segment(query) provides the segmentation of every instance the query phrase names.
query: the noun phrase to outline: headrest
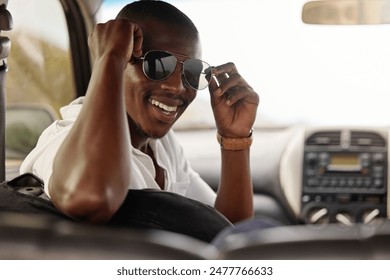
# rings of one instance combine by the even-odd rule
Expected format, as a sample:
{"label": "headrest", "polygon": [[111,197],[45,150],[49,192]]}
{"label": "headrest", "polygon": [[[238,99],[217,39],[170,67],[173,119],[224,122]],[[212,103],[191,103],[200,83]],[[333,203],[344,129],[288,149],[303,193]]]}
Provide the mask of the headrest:
{"label": "headrest", "polygon": [[[0,0],[0,32],[3,30],[7,31],[11,30],[13,26],[13,22],[12,17],[10,13],[6,8],[6,6],[8,2],[8,0]],[[8,57],[10,50],[11,45],[8,37],[0,36],[0,59],[2,60]],[[1,70],[5,69],[1,66]]]}
{"label": "headrest", "polygon": [[0,7],[0,30],[7,30],[5,31],[11,30],[13,26],[13,22],[12,17],[10,13],[6,8],[6,4],[2,4]]}

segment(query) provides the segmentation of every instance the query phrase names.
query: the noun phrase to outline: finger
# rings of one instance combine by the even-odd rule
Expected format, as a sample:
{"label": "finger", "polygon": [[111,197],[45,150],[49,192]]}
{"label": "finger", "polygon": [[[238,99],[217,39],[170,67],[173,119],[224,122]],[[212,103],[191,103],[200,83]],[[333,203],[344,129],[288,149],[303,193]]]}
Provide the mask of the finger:
{"label": "finger", "polygon": [[235,73],[238,73],[238,71],[234,63],[230,62],[216,67],[214,67],[213,72],[219,81],[220,82],[222,82],[227,79],[232,75]]}
{"label": "finger", "polygon": [[226,75],[225,74],[222,82],[221,82],[217,91],[216,90],[216,95],[219,96],[224,96],[222,95],[229,96],[226,98],[230,99],[230,96],[234,94],[241,88],[243,88],[247,86],[249,87],[245,81],[241,76],[240,74],[236,73],[230,76]]}
{"label": "finger", "polygon": [[224,93],[224,91],[222,91],[221,85],[230,78],[229,74],[227,73],[220,73],[222,74],[215,75],[213,74],[209,87],[210,91],[210,93],[212,93],[216,96],[222,96]]}
{"label": "finger", "polygon": [[133,56],[138,57],[142,56],[143,35],[142,29],[138,24],[134,24],[134,28],[133,35],[134,33],[133,39],[134,37],[133,48]]}
{"label": "finger", "polygon": [[243,86],[237,87],[239,86],[236,87],[231,89],[227,95],[226,99],[226,103],[228,106],[232,106],[238,102],[243,102],[255,105],[257,106],[259,104],[259,100],[258,96],[253,90],[253,89],[247,86]]}
{"label": "finger", "polygon": [[215,74],[215,68],[216,67],[212,66],[211,75],[209,86],[209,90],[210,94],[214,94],[215,96],[215,91],[218,90],[220,84]]}
{"label": "finger", "polygon": [[218,86],[222,84],[224,81],[228,80],[230,76],[229,75],[228,73],[224,72],[217,75],[214,75],[214,78],[218,84]]}
{"label": "finger", "polygon": [[227,79],[221,84],[219,88],[221,91],[221,96],[224,96],[226,104],[230,106],[234,104],[239,101],[244,101],[249,103],[258,104],[258,97],[251,86],[242,78],[240,74],[237,73]]}
{"label": "finger", "polygon": [[235,75],[235,73],[238,73],[234,63],[226,63],[226,64],[215,67],[214,66],[213,73],[213,79],[215,80],[217,88],[216,87],[213,91],[214,95],[218,96],[222,96],[226,91],[222,86],[226,81],[230,80],[231,76]]}
{"label": "finger", "polygon": [[223,93],[227,92],[230,89],[234,87],[239,86],[246,84],[245,80],[243,79],[239,73],[230,73],[230,75],[227,73],[223,73],[223,74],[219,76],[222,76],[220,85],[219,86]]}

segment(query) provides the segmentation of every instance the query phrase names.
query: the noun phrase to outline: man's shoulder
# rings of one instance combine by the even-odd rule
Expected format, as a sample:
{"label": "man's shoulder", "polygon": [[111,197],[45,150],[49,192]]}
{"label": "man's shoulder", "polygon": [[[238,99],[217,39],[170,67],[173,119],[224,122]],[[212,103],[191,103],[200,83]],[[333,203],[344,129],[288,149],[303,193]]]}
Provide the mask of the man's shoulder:
{"label": "man's shoulder", "polygon": [[84,101],[84,96],[76,98],[68,104],[60,108],[60,111],[62,119],[67,120],[69,120],[76,119],[79,114]]}

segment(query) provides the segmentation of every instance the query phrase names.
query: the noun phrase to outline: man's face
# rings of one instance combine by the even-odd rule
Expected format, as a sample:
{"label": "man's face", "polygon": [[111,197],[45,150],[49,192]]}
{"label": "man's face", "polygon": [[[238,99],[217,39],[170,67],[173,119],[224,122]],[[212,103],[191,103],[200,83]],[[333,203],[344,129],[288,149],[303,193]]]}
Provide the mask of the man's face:
{"label": "man's face", "polygon": [[[137,61],[133,64],[128,64],[126,71],[125,88],[126,108],[129,118],[131,133],[140,133],[152,138],[161,138],[169,131],[177,119],[179,118],[196,96],[196,91],[187,85],[182,74],[182,63],[177,63],[175,71],[165,80],[157,81],[152,81],[145,76],[142,69],[142,61]],[[156,21],[149,21],[142,26],[144,36],[143,49],[143,54],[150,50],[164,50],[178,55],[176,60],[183,61],[188,58],[200,58],[201,50],[199,39],[196,34],[192,34],[188,29],[176,25],[166,24]]]}

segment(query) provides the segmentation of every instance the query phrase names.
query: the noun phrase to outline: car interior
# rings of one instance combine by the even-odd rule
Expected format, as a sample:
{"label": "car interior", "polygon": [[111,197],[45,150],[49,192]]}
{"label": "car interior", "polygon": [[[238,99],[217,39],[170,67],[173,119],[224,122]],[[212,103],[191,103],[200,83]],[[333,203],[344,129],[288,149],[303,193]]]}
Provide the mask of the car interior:
{"label": "car interior", "polygon": [[[323,125],[300,123],[286,125],[264,123],[254,127],[254,140],[251,150],[251,162],[254,198],[254,219],[274,221],[279,226],[225,235],[215,246],[209,238],[198,237],[196,230],[202,222],[208,222],[211,228],[226,226],[225,221],[212,210],[172,195],[168,204],[187,214],[177,219],[187,219],[189,227],[180,232],[172,232],[168,223],[179,223],[175,220],[150,228],[88,225],[51,215],[4,210],[0,206],[0,259],[201,259],[206,260],[283,259],[362,259],[367,260],[390,259],[389,186],[389,147],[390,125],[351,125],[341,124]],[[95,24],[103,20],[103,7],[109,6],[110,0],[54,0],[63,14],[68,52],[63,52],[61,46],[30,39],[30,30],[18,28],[13,4],[21,6],[20,0],[0,0],[0,43],[0,182],[13,189],[18,198],[33,195],[40,201],[42,182],[31,176],[20,177],[19,167],[24,158],[35,146],[43,130],[59,117],[59,108],[74,98],[85,95],[91,72],[92,59],[89,52],[87,39]],[[325,1],[303,1],[299,7],[300,22],[308,28],[359,26],[382,26],[390,23],[390,0],[357,0]],[[198,112],[208,112],[201,98],[175,126],[175,131],[192,166],[215,191],[218,187],[220,154],[215,140],[216,128]],[[46,102],[34,102],[43,90],[59,95],[39,97]],[[24,85],[23,79],[30,79],[30,72],[37,86]],[[34,65],[20,63],[29,56],[33,57]],[[11,95],[19,85],[23,98]],[[55,70],[69,74],[65,78],[55,77]],[[155,197],[157,205],[168,200],[162,197]],[[61,69],[44,64],[50,60]],[[45,54],[38,54],[37,48],[45,48]],[[44,86],[46,80],[53,80],[53,85]],[[255,7],[257,1],[248,1]],[[383,115],[389,124],[390,117]],[[23,47],[31,51],[23,53]],[[281,112],[289,109],[280,107]],[[178,1],[170,1],[179,6]],[[336,16],[344,12],[344,17]]]}

